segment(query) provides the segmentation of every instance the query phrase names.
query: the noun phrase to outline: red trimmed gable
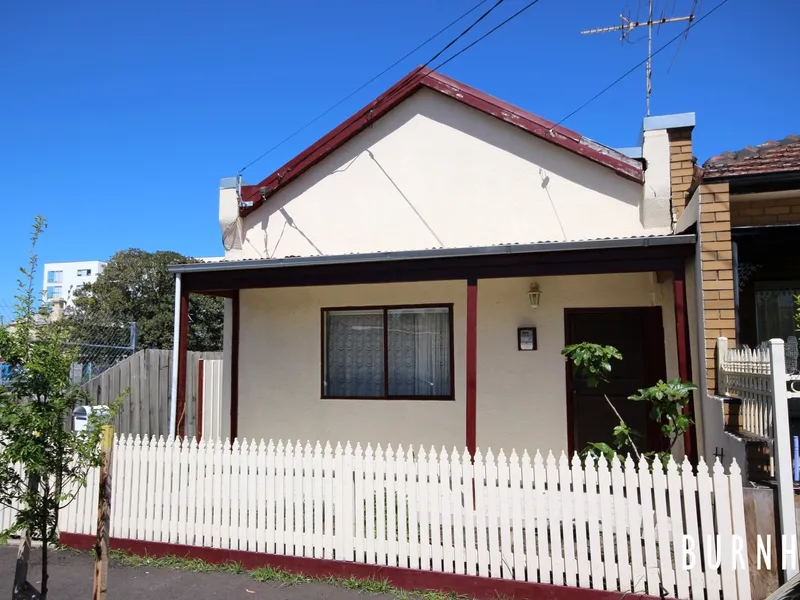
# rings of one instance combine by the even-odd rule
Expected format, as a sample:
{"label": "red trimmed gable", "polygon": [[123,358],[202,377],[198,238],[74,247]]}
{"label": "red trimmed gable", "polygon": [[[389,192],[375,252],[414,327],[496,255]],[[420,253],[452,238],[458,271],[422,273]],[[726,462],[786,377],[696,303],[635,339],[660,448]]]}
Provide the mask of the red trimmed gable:
{"label": "red trimmed gable", "polygon": [[241,200],[246,204],[240,208],[240,214],[243,218],[263,204],[262,187],[268,197],[301,175],[422,88],[426,88],[438,92],[466,105],[521,129],[535,136],[610,169],[623,178],[643,184],[643,170],[638,162],[616,151],[592,141],[569,129],[562,127],[513,105],[429,69],[415,70],[380,96],[256,185],[242,185]]}

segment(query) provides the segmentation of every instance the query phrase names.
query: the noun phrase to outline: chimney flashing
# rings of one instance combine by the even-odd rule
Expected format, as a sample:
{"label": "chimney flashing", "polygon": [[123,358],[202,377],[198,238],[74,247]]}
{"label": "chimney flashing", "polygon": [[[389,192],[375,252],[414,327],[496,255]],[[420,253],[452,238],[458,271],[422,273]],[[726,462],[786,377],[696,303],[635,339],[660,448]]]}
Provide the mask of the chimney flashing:
{"label": "chimney flashing", "polygon": [[695,112],[646,117],[643,120],[643,131],[664,130],[686,128],[693,128],[695,125]]}

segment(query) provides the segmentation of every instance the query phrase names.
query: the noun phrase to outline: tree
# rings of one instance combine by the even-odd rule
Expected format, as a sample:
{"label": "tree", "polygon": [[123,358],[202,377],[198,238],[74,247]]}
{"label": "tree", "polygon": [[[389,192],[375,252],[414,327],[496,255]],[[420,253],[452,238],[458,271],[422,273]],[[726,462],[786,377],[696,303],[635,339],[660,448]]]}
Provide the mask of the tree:
{"label": "tree", "polygon": [[[172,264],[196,263],[201,262],[172,251],[147,252],[137,249],[128,249],[114,254],[94,283],[88,284],[75,293],[75,309],[69,311],[69,317],[84,330],[99,323],[108,323],[123,327],[132,322],[136,322],[137,332],[136,349],[149,348],[168,348],[172,346],[174,310],[174,275],[166,268]],[[191,298],[190,313],[189,350],[202,351],[217,351],[222,349],[223,307],[221,298],[197,294]]]}
{"label": "tree", "polygon": [[0,328],[0,356],[9,369],[9,378],[0,393],[0,504],[11,507],[18,503],[19,509],[10,528],[0,532],[0,538],[5,539],[11,534],[20,533],[21,537],[12,599],[31,598],[36,592],[27,581],[27,567],[31,538],[42,539],[41,554],[42,574],[39,598],[46,600],[48,592],[48,544],[55,542],[58,511],[71,501],[80,485],[85,485],[88,469],[100,465],[101,453],[98,445],[103,423],[107,423],[116,407],[112,407],[105,416],[93,413],[87,431],[73,432],[64,427],[76,405],[92,403],[87,394],[70,383],[70,368],[75,359],[76,348],[68,342],[72,338],[71,324],[65,319],[51,320],[45,306],[40,309],[34,285],[37,259],[33,249],[46,223],[42,217],[37,217],[32,230],[29,264],[21,269],[13,323]]}
{"label": "tree", "polygon": [[[698,388],[691,383],[673,379],[666,383],[660,380],[654,385],[629,396],[628,400],[648,403],[650,407],[649,418],[659,424],[661,432],[666,440],[666,450],[658,452],[652,451],[643,454],[650,459],[659,459],[666,466],[676,441],[694,424],[690,414],[685,413],[691,393]],[[615,347],[584,342],[568,346],[562,350],[562,354],[572,361],[579,375],[585,377],[590,387],[596,387],[608,381],[608,374],[612,371],[611,359],[622,360],[622,356]],[[604,398],[619,420],[619,424],[613,428],[611,444],[604,442],[590,442],[582,452],[583,455],[597,453],[605,455],[609,461],[614,455],[632,450],[637,457],[641,456],[634,440],[641,436],[628,426],[606,394]]]}

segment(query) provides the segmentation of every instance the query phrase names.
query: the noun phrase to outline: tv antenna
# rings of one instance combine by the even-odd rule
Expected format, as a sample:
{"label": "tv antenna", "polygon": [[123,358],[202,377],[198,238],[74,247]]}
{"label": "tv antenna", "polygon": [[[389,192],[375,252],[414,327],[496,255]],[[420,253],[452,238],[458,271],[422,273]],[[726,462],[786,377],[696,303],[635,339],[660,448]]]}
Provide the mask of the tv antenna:
{"label": "tv antenna", "polygon": [[647,21],[634,20],[620,13],[621,24],[614,26],[585,30],[580,33],[585,35],[621,31],[621,41],[624,41],[631,32],[640,27],[647,27],[648,33],[648,50],[646,66],[646,116],[650,116],[650,99],[652,91],[652,55],[653,25],[660,26],[666,24],[680,22],[687,22],[687,28],[683,40],[688,36],[688,27],[695,18],[694,13],[698,0],[693,0],[692,8],[689,15],[676,17],[666,17],[666,13],[663,13],[661,18],[653,19],[654,0],[648,0],[648,17]]}

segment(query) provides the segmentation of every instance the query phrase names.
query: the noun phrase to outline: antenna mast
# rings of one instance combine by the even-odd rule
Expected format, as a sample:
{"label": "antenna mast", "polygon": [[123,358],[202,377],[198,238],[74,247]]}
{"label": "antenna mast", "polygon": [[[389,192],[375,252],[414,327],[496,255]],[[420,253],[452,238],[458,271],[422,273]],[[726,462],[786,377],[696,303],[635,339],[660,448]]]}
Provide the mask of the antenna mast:
{"label": "antenna mast", "polygon": [[585,30],[581,31],[581,34],[586,35],[620,31],[622,42],[634,30],[640,27],[647,27],[648,31],[648,50],[646,66],[646,116],[650,116],[650,99],[652,91],[652,53],[653,25],[659,25],[687,21],[687,26],[695,19],[694,10],[697,0],[694,0],[691,13],[686,16],[665,18],[663,15],[661,19],[653,19],[653,0],[648,0],[648,20],[644,22],[634,20],[620,13],[621,22],[619,25],[607,27]]}

